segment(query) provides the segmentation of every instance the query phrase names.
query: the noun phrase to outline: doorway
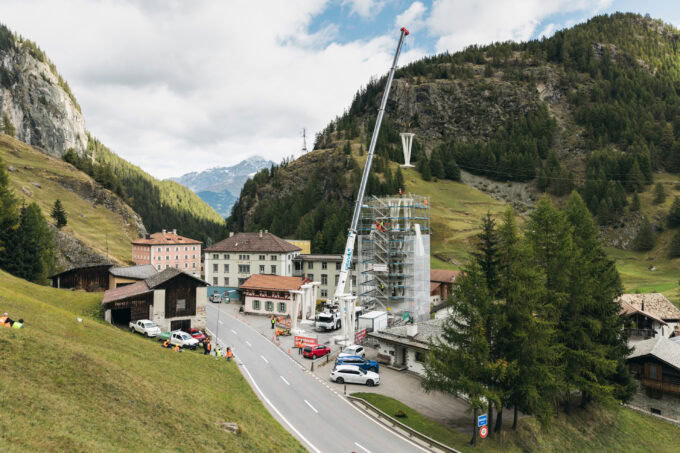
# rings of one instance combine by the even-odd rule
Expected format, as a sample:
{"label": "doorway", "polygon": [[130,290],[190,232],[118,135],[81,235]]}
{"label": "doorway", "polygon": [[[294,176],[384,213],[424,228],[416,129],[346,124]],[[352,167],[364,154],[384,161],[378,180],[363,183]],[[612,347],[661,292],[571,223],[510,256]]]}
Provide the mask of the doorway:
{"label": "doorway", "polygon": [[111,323],[115,325],[122,326],[127,328],[131,320],[131,308],[124,308],[122,309],[116,309],[112,310],[111,315]]}

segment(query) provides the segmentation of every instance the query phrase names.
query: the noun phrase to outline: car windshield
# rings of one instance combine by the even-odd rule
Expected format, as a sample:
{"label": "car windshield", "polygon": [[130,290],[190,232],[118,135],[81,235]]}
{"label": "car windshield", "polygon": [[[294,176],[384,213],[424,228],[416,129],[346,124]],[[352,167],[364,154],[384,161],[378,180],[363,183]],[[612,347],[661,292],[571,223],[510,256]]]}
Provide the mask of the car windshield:
{"label": "car windshield", "polygon": [[332,321],[332,317],[328,316],[327,316],[322,315],[318,316],[318,321],[323,322],[330,322]]}
{"label": "car windshield", "polygon": [[361,374],[363,375],[367,374],[367,371],[363,369],[360,368],[358,369]]}
{"label": "car windshield", "polygon": [[192,338],[188,335],[185,334],[180,337],[183,337],[181,338],[185,340],[189,340]]}
{"label": "car windshield", "polygon": [[158,326],[153,322],[148,322],[143,325],[147,328],[153,328]]}

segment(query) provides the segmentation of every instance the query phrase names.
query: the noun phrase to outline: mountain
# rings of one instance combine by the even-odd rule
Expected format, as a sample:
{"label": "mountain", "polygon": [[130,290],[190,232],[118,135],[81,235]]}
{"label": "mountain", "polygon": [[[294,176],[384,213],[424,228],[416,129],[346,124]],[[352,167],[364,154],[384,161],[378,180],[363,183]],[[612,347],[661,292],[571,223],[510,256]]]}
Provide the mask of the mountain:
{"label": "mountain", "polygon": [[[0,25],[0,131],[34,147],[49,156],[64,159],[120,198],[140,216],[146,229],[150,232],[176,228],[183,235],[195,238],[208,243],[222,238],[226,233],[223,218],[189,189],[172,181],[159,181],[138,167],[122,159],[91,135],[85,128],[85,123],[79,106],[68,84],[58,73],[55,66],[35,43],[14,34],[6,26]],[[41,192],[36,192],[34,196],[39,197]]]}
{"label": "mountain", "polygon": [[200,172],[193,172],[169,179],[189,188],[196,193],[208,204],[224,217],[229,216],[232,207],[246,180],[262,169],[271,167],[275,163],[257,156],[253,156],[230,167],[216,167]]}

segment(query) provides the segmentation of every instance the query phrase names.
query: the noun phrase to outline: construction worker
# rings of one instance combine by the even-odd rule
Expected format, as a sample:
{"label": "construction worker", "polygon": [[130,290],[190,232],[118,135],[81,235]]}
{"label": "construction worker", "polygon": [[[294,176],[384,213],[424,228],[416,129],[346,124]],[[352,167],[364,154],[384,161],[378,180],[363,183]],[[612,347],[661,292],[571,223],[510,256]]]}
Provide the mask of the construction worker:
{"label": "construction worker", "polygon": [[210,353],[212,349],[210,339],[208,337],[204,343],[204,355],[210,355]]}
{"label": "construction worker", "polygon": [[226,355],[227,359],[227,361],[230,361],[233,355],[233,354],[230,347],[227,347]]}
{"label": "construction worker", "polygon": [[401,199],[402,197],[402,190],[403,189],[399,188],[399,195]]}
{"label": "construction worker", "polygon": [[270,322],[271,320],[271,329],[274,329],[276,321],[274,315],[271,315]]}
{"label": "construction worker", "polygon": [[175,345],[174,351],[176,352],[180,352],[181,350],[179,346],[180,345]]}
{"label": "construction worker", "polygon": [[298,339],[298,343],[297,344],[299,355],[303,354],[302,353],[303,347],[303,343],[301,339]]}
{"label": "construction worker", "polygon": [[170,340],[168,339],[166,339],[163,344],[162,346],[165,348],[169,348],[170,344]]}
{"label": "construction worker", "polygon": [[216,358],[218,358],[218,360],[221,356],[221,351],[219,347],[218,348],[217,347],[215,351],[216,353]]}
{"label": "construction worker", "polygon": [[23,324],[23,318],[20,318],[18,322],[14,322],[14,325],[12,327],[16,329],[19,329],[24,327]]}
{"label": "construction worker", "polygon": [[0,325],[4,325],[6,321],[9,317],[7,312],[5,312],[0,318]]}

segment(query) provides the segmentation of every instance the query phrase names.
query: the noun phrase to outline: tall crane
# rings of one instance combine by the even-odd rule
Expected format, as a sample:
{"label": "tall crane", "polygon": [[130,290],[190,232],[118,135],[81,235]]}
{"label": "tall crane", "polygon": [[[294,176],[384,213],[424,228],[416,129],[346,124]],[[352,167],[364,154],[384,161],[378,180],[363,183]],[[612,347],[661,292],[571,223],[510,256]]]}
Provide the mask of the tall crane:
{"label": "tall crane", "polygon": [[378,112],[366,160],[351,222],[337,286],[335,293],[335,302],[339,305],[342,316],[343,339],[353,343],[354,321],[354,311],[355,305],[350,294],[345,294],[345,286],[351,266],[356,240],[358,224],[368,179],[381,124],[394,75],[404,39],[410,32],[402,26],[398,44],[387,80]]}

